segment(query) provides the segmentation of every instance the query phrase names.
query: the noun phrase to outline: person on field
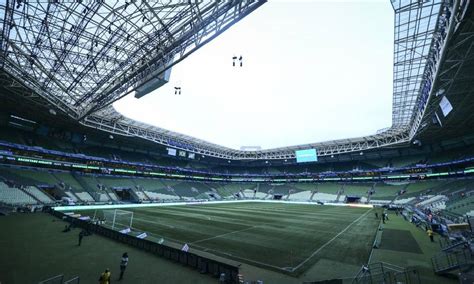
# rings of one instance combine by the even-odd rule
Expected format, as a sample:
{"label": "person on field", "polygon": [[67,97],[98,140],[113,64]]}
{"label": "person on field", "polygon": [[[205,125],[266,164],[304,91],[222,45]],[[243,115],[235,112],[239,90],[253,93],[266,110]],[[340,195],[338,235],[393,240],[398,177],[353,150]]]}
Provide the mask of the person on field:
{"label": "person on field", "polygon": [[111,273],[110,272],[108,268],[100,275],[99,282],[101,284],[110,284]]}
{"label": "person on field", "polygon": [[126,268],[127,268],[128,262],[128,254],[126,251],[122,256],[120,264],[120,275],[119,280],[122,280],[123,278],[124,273]]}
{"label": "person on field", "polygon": [[82,230],[79,234],[78,246],[81,246],[81,243],[84,236],[84,232]]}
{"label": "person on field", "polygon": [[434,242],[434,239],[433,232],[430,228],[429,230],[428,228],[427,233],[429,237],[431,242]]}

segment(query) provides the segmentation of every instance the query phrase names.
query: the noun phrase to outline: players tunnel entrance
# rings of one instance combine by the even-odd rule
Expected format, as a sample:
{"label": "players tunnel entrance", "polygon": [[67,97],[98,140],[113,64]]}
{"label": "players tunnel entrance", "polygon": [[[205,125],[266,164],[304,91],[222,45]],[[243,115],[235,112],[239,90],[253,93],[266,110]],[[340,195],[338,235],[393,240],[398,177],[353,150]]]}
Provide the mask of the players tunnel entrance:
{"label": "players tunnel entrance", "polygon": [[131,188],[113,187],[115,188],[112,188],[117,196],[118,196],[119,200],[124,201],[130,201],[134,202],[138,201],[138,198]]}

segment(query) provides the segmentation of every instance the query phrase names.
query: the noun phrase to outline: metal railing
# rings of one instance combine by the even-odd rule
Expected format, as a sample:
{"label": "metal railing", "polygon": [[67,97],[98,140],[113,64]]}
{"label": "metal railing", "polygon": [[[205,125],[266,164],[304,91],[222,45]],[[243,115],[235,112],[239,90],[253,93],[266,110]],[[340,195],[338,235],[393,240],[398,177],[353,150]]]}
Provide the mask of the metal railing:
{"label": "metal railing", "polygon": [[64,275],[63,274],[59,274],[61,275],[54,276],[45,280],[38,282],[38,284],[79,284],[80,282],[80,278],[81,277],[77,276],[65,281],[64,279]]}
{"label": "metal railing", "polygon": [[469,267],[473,264],[472,260],[471,251],[468,249],[464,249],[460,251],[448,252],[442,252],[432,257],[432,264],[434,272],[438,274],[447,273],[454,270],[462,270]]}
{"label": "metal railing", "polygon": [[63,283],[64,275],[61,274],[47,279],[42,281],[38,282],[38,284],[61,284]]}
{"label": "metal railing", "polygon": [[357,275],[353,278],[352,283],[355,284],[368,284],[383,283],[387,284],[406,283],[406,284],[413,283],[421,283],[420,277],[418,271],[413,268],[405,268],[394,265],[388,263],[380,262],[378,263],[374,263],[367,266],[363,266]]}

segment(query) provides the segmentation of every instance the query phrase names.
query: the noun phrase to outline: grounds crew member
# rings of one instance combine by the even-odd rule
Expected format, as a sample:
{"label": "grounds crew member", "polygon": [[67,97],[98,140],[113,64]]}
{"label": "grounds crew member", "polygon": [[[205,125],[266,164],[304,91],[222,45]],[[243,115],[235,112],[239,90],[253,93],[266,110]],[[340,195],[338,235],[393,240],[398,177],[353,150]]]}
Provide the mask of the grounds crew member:
{"label": "grounds crew member", "polygon": [[101,284],[110,284],[111,273],[110,272],[108,268],[100,275],[99,282]]}
{"label": "grounds crew member", "polygon": [[84,236],[84,232],[82,230],[79,234],[78,246],[81,246],[81,243]]}
{"label": "grounds crew member", "polygon": [[433,242],[434,242],[433,232],[430,228],[429,230],[428,228],[427,233],[432,243]]}

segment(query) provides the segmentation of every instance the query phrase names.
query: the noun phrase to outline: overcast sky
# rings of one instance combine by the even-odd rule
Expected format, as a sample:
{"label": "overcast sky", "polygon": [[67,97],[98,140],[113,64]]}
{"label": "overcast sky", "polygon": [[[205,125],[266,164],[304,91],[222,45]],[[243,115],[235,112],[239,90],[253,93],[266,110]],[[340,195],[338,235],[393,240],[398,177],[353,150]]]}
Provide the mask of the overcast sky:
{"label": "overcast sky", "polygon": [[[113,105],[127,117],[225,146],[238,149],[242,146],[260,146],[264,149],[374,134],[377,130],[391,126],[393,45],[393,11],[389,1],[277,1],[271,0],[208,44],[174,67],[168,84],[140,99],[129,96]],[[232,67],[232,58],[243,55],[243,67]],[[174,86],[182,87],[182,96],[174,96]]]}

